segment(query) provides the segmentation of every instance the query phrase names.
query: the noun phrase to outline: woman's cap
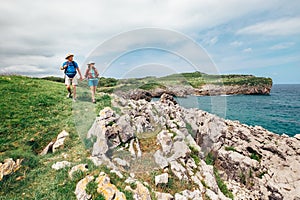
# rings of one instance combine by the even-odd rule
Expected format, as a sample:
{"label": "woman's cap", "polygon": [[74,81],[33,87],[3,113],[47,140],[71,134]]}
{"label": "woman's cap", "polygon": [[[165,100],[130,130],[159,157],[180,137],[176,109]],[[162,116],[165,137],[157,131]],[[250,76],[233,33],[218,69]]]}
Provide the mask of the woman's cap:
{"label": "woman's cap", "polygon": [[90,63],[89,61],[87,65],[95,64],[95,62],[94,61],[90,61]]}
{"label": "woman's cap", "polygon": [[66,59],[67,59],[70,57],[75,55],[71,53],[68,53],[65,58]]}

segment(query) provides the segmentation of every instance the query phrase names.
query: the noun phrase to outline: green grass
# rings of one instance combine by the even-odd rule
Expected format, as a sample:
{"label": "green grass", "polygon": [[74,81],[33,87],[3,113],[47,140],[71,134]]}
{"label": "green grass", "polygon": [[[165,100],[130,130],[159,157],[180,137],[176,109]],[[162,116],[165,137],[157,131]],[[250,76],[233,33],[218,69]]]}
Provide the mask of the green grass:
{"label": "green grass", "polygon": [[261,155],[258,154],[254,152],[252,152],[250,156],[250,158],[255,160],[259,162],[260,162],[261,158]]}
{"label": "green grass", "polygon": [[[0,132],[0,162],[9,157],[14,159],[23,158],[22,167],[16,172],[4,177],[0,184],[0,199],[76,199],[74,194],[76,183],[86,174],[77,174],[73,181],[68,178],[68,168],[56,171],[51,168],[52,164],[59,161],[67,160],[77,164],[81,163],[82,159],[87,157],[89,154],[84,147],[82,140],[77,134],[80,127],[77,123],[78,119],[79,105],[85,106],[83,111],[89,110],[88,115],[96,116],[97,112],[102,108],[110,105],[110,97],[105,95],[97,95],[98,104],[95,105],[90,102],[90,94],[88,88],[81,92],[78,97],[79,101],[74,104],[71,99],[66,99],[66,90],[63,83],[41,79],[18,76],[0,76],[0,89],[3,96],[0,100],[1,117]],[[36,155],[51,141],[56,138],[57,134],[65,129],[70,134],[69,138],[65,141],[65,148],[56,153],[52,153],[45,156]],[[63,158],[62,153],[67,154],[68,158]]]}
{"label": "green grass", "polygon": [[235,147],[231,146],[225,146],[225,150],[228,151],[236,151]]}
{"label": "green grass", "polygon": [[194,160],[197,166],[198,165],[200,164],[199,152],[195,147],[191,146],[189,146],[189,147],[191,151],[191,155],[190,155]]}
{"label": "green grass", "polygon": [[217,169],[217,168],[214,167],[214,173],[216,180],[218,186],[222,193],[227,197],[231,199],[234,199],[232,192],[228,190],[227,186],[221,178],[219,173]]}
{"label": "green grass", "polygon": [[215,159],[215,157],[212,152],[210,152],[206,155],[205,160],[206,164],[209,165],[214,165]]}

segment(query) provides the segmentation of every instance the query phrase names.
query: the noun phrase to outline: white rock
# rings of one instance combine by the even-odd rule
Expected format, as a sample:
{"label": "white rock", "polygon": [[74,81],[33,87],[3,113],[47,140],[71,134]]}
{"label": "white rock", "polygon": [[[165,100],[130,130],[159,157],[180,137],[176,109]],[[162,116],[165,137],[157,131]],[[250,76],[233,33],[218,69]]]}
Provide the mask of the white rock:
{"label": "white rock", "polygon": [[129,151],[131,155],[132,159],[136,159],[136,154],[134,148],[134,140],[133,138],[130,142],[129,149]]}
{"label": "white rock", "polygon": [[76,188],[74,193],[75,193],[77,200],[87,200],[91,199],[91,195],[87,194],[86,190],[85,190],[88,183],[94,180],[94,177],[89,175],[88,175],[77,183]]}
{"label": "white rock", "polygon": [[171,149],[172,156],[168,159],[171,160],[175,160],[180,158],[184,158],[191,152],[189,148],[186,144],[185,142],[181,141],[176,141],[173,146],[172,151]]}
{"label": "white rock", "polygon": [[180,179],[178,180],[188,180],[188,178],[186,174],[186,169],[180,164],[176,161],[171,161],[170,163],[172,172]]}
{"label": "white rock", "polygon": [[160,150],[157,150],[153,156],[154,156],[155,161],[159,166],[162,170],[163,169],[167,167],[168,166],[168,162],[166,158],[165,158]]}
{"label": "white rock", "polygon": [[178,193],[176,193],[175,196],[175,200],[188,200],[186,197]]}
{"label": "white rock", "polygon": [[52,147],[52,151],[55,152],[56,152],[56,150],[64,145],[64,142],[67,136],[68,138],[69,134],[69,133],[64,130],[57,136],[57,138],[55,142]]}
{"label": "white rock", "polygon": [[155,192],[155,196],[157,199],[158,200],[173,200],[174,198],[171,194],[167,193]]}
{"label": "white rock", "polygon": [[70,175],[68,176],[72,179],[73,178],[73,174],[77,171],[81,171],[84,172],[88,171],[87,164],[80,164],[78,165],[77,165],[71,168],[71,169],[68,174]]}
{"label": "white rock", "polygon": [[56,163],[52,165],[52,169],[58,170],[66,167],[70,167],[72,163],[71,163],[67,161],[62,161],[60,162],[56,162]]}
{"label": "white rock", "polygon": [[170,152],[172,148],[172,139],[168,132],[164,130],[162,130],[157,136],[157,140],[160,145],[161,145],[163,153],[165,154],[163,155],[168,155]]}
{"label": "white rock", "polygon": [[113,158],[113,161],[117,163],[119,166],[126,167],[130,167],[130,164],[126,161],[119,158]]}
{"label": "white rock", "polygon": [[104,120],[114,116],[114,112],[110,107],[106,107],[100,111],[99,114],[99,120]]}
{"label": "white rock", "polygon": [[51,148],[51,151],[54,143],[52,140],[43,150],[39,155],[44,156],[42,155],[46,155],[49,151]]}
{"label": "white rock", "polygon": [[191,191],[189,190],[185,190],[181,192],[182,195],[189,199],[198,200],[202,200],[202,195],[200,191],[198,190]]}
{"label": "white rock", "polygon": [[295,138],[299,140],[300,140],[300,134],[296,134],[295,136],[294,134],[294,138]]}
{"label": "white rock", "polygon": [[167,184],[168,182],[168,173],[163,173],[163,174],[155,176],[155,185],[157,186],[159,184]]}

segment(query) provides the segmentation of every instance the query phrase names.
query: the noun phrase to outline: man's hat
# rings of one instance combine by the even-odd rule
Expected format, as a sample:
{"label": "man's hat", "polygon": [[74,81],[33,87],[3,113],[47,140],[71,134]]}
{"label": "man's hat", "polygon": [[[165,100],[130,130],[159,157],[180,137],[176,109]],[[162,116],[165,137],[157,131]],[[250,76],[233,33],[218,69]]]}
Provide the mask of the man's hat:
{"label": "man's hat", "polygon": [[95,62],[93,61],[89,61],[87,65],[95,64]]}
{"label": "man's hat", "polygon": [[70,57],[75,55],[71,53],[68,53],[65,58],[66,59],[67,59]]}

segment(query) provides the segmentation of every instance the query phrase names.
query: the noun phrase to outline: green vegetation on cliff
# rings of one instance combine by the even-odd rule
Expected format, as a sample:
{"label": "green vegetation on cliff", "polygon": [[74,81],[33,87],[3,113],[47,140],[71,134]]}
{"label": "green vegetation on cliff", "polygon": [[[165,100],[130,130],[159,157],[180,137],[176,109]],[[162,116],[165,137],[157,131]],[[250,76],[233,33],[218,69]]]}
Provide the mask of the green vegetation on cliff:
{"label": "green vegetation on cliff", "polygon": [[147,90],[158,88],[165,89],[166,86],[186,86],[190,85],[194,88],[199,88],[204,85],[208,84],[217,85],[222,85],[253,86],[272,86],[272,79],[263,77],[256,77],[252,75],[241,75],[237,74],[229,75],[211,75],[199,72],[193,72],[189,73],[184,73],[174,74],[162,77],[152,77],[138,78],[122,79],[118,80],[110,78],[101,78],[101,82],[99,84],[101,87],[101,91],[106,92],[110,92],[120,89],[124,91],[136,88]]}

